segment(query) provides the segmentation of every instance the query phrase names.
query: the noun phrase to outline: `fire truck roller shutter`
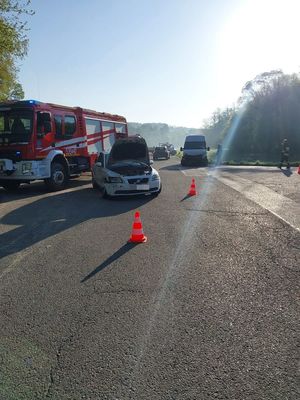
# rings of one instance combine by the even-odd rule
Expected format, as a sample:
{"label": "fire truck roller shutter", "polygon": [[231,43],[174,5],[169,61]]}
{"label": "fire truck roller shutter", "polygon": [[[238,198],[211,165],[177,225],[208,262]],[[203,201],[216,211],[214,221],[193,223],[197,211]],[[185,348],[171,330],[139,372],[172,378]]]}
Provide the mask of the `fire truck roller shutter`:
{"label": "fire truck roller shutter", "polygon": [[104,149],[105,152],[109,152],[111,149],[115,141],[115,132],[114,123],[112,122],[106,121],[102,121],[102,128],[104,141],[103,145]]}
{"label": "fire truck roller shutter", "polygon": [[93,154],[97,154],[101,151],[103,150],[102,147],[102,140],[101,127],[100,120],[98,120],[90,118],[85,118],[88,146],[88,152],[90,155]]}

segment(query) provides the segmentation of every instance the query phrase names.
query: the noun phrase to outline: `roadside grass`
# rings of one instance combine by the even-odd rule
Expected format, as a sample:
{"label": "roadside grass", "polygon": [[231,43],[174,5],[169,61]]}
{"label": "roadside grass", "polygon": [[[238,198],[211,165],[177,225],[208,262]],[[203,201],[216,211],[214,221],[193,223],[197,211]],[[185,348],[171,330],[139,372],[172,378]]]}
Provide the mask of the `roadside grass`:
{"label": "roadside grass", "polygon": [[[272,161],[254,160],[227,160],[222,162],[222,165],[237,166],[263,166],[278,167],[279,163],[279,159],[277,162]],[[211,149],[208,153],[208,164],[210,165],[214,165],[217,151],[217,149]],[[291,167],[298,167],[300,164],[300,160],[298,161],[291,161],[290,163]],[[176,156],[180,158],[181,160],[183,152],[178,150]]]}

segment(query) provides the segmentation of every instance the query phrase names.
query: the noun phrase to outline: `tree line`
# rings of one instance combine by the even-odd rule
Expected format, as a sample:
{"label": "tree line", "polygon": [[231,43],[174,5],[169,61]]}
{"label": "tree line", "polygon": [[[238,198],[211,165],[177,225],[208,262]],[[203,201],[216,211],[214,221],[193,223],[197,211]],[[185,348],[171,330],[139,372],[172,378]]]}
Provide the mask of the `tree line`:
{"label": "tree line", "polygon": [[139,134],[145,138],[150,146],[154,146],[161,142],[169,142],[178,147],[183,145],[185,136],[191,134],[206,134],[207,144],[214,149],[219,144],[223,144],[223,161],[246,162],[253,162],[258,161],[275,163],[280,159],[281,143],[286,137],[290,146],[290,161],[300,161],[300,74],[284,74],[280,69],[259,74],[252,80],[247,82],[242,89],[241,95],[234,106],[216,110],[209,119],[205,121],[202,128],[198,129],[183,127],[176,127],[161,123],[129,123],[129,133],[134,134]]}
{"label": "tree line", "polygon": [[290,157],[292,161],[300,161],[300,79],[299,74],[284,74],[280,69],[262,73],[244,85],[241,96],[238,100],[235,107],[215,111],[209,120],[205,124],[207,134],[214,142],[223,143],[225,160],[233,160],[237,162],[258,160],[266,162],[278,162],[280,155],[281,143],[286,137],[290,146]]}
{"label": "tree line", "polygon": [[175,147],[180,148],[184,143],[184,139],[186,135],[199,134],[203,134],[204,130],[193,128],[172,126],[165,123],[145,123],[129,122],[128,125],[129,134],[133,135],[138,134],[145,138],[147,142],[148,146],[156,146],[160,143],[168,142],[174,144]]}
{"label": "tree line", "polygon": [[[223,158],[237,162],[258,160],[266,162],[275,162],[280,158],[281,143],[284,138],[288,139],[291,150],[291,160],[300,161],[300,74],[285,74],[280,70],[275,70],[258,74],[253,80],[247,82],[242,89],[242,93],[235,106],[216,110],[200,129],[172,126],[165,123],[144,123],[132,122],[128,124],[130,134],[139,134],[145,138],[151,147],[163,142],[173,143],[177,148],[183,145],[185,136],[191,134],[204,134],[207,138],[207,144],[212,147],[222,144],[224,149]],[[35,13],[30,7],[30,0],[0,0],[0,102],[9,99],[24,99],[24,93],[21,85],[18,81],[18,72],[19,62],[26,56],[28,48],[28,33],[27,18]]]}

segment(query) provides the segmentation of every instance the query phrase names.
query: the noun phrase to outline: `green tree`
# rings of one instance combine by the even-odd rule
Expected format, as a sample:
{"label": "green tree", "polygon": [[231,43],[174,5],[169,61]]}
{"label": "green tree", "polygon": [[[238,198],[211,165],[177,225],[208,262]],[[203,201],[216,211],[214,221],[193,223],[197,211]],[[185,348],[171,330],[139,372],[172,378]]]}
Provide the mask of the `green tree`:
{"label": "green tree", "polygon": [[24,57],[27,53],[28,45],[28,39],[27,34],[28,30],[26,17],[34,13],[30,8],[30,0],[0,0],[0,101],[8,99],[22,98],[24,97],[24,93],[20,84],[17,79],[18,71],[18,61]]}
{"label": "green tree", "polygon": [[224,110],[217,110],[206,123],[207,135],[215,140],[222,141],[226,149],[226,159],[238,161],[256,161],[256,160],[277,162],[280,157],[281,142],[284,138],[288,139],[291,149],[291,160],[298,161],[300,160],[300,86],[300,77],[296,74],[287,75],[280,70],[275,70],[257,75],[253,80],[246,83],[242,89],[242,93],[237,102],[238,107]]}

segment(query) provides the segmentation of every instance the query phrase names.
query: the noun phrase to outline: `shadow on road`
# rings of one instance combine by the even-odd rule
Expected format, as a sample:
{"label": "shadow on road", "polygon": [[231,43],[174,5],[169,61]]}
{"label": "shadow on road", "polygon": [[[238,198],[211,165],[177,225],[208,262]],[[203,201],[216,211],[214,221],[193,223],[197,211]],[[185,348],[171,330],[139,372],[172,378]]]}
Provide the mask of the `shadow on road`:
{"label": "shadow on road", "polygon": [[112,263],[121,257],[132,249],[138,244],[135,243],[126,243],[117,251],[111,256],[108,258],[96,268],[92,271],[85,277],[81,280],[81,284],[85,282],[101,271],[107,267]]}
{"label": "shadow on road", "polygon": [[187,194],[185,197],[180,200],[180,202],[182,202],[192,197],[195,197],[193,195]]}
{"label": "shadow on road", "polygon": [[42,198],[20,207],[3,216],[1,223],[7,225],[13,225],[14,229],[4,233],[0,237],[0,259],[8,255],[16,253],[29,247],[36,243],[89,220],[118,215],[140,207],[153,199],[153,196],[145,196],[137,198],[123,199],[116,201],[103,200],[100,193],[90,188],[84,188],[75,191],[67,192],[60,192],[54,195]]}
{"label": "shadow on road", "polygon": [[289,177],[294,173],[290,170],[292,169],[281,169],[281,171],[285,176]]}
{"label": "shadow on road", "polygon": [[[9,202],[21,199],[24,199],[43,195],[49,193],[49,191],[43,182],[35,182],[30,184],[23,184],[14,192],[8,192],[0,186],[0,204]],[[80,187],[86,185],[92,184],[90,179],[81,180],[70,180],[66,189],[70,189]]]}

